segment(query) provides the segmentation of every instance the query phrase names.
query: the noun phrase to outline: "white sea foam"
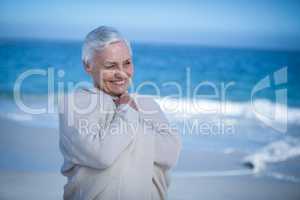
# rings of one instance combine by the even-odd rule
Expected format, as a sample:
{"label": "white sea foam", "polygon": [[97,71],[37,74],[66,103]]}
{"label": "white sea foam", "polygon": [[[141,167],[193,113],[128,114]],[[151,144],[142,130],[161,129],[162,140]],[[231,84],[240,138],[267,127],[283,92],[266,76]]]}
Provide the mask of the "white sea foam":
{"label": "white sea foam", "polygon": [[[235,124],[235,119],[242,119],[257,120],[256,112],[259,110],[260,114],[264,115],[272,121],[272,123],[285,123],[281,118],[272,118],[276,109],[284,110],[286,107],[283,105],[276,104],[267,100],[260,99],[253,102],[233,102],[231,101],[223,102],[211,100],[194,100],[182,99],[166,98],[162,97],[160,98],[155,98],[163,110],[167,115],[170,119],[174,120],[187,119],[195,119],[207,116],[211,116],[216,117],[220,116],[230,118]],[[20,121],[27,121],[38,120],[39,118],[44,119],[40,116],[33,116],[29,114],[21,112],[14,103],[10,102],[5,102],[1,101],[1,107],[5,108],[0,113],[2,117],[6,117],[13,120]],[[300,108],[289,108],[287,109],[288,115],[286,123],[290,124],[300,125]],[[35,98],[41,101],[47,101],[44,97],[42,98]],[[45,104],[42,102],[32,102],[32,104]],[[50,117],[49,120],[57,120],[57,117]],[[46,113],[42,115],[53,115],[53,113],[51,114]],[[50,124],[55,124],[58,122],[50,122]]]}
{"label": "white sea foam", "polygon": [[58,116],[55,114],[50,114],[36,115],[26,114],[14,112],[9,112],[7,113],[0,113],[0,117],[15,121],[22,124],[35,127],[39,127],[56,128],[58,127]]}
{"label": "white sea foam", "polygon": [[[268,100],[260,99],[253,102],[224,102],[209,100],[194,100],[180,99],[160,98],[156,98],[162,109],[166,114],[172,118],[178,119],[185,118],[196,118],[200,116],[209,115],[222,116],[234,118],[257,119],[257,113],[264,116],[272,121],[272,123],[282,123],[295,124],[300,125],[300,108],[287,108],[286,105],[277,104]],[[287,110],[287,117],[286,121],[282,117],[278,118],[274,118],[274,114],[277,110]],[[285,113],[281,113],[282,115]]]}
{"label": "white sea foam", "polygon": [[19,121],[21,122],[25,121],[29,122],[27,121],[32,121],[33,119],[32,115],[28,114],[14,113],[1,113],[2,117],[4,117],[15,121]]}
{"label": "white sea foam", "polygon": [[296,183],[300,183],[300,179],[297,177],[293,176],[280,173],[274,172],[270,172],[266,173],[266,175],[280,180],[291,182]]}
{"label": "white sea foam", "polygon": [[231,148],[227,148],[225,149],[224,149],[223,153],[226,154],[232,154],[237,151],[235,150],[237,149]]}
{"label": "white sea foam", "polygon": [[237,176],[242,176],[249,175],[253,174],[253,171],[248,169],[234,169],[236,170],[232,170],[208,171],[193,171],[195,172],[189,171],[175,171],[173,172],[173,176],[177,178],[190,178],[209,177],[218,177]]}
{"label": "white sea foam", "polygon": [[256,152],[244,158],[243,162],[248,166],[252,167],[255,173],[258,173],[263,171],[266,167],[268,163],[273,163],[282,162],[292,158],[300,156],[300,143],[299,139],[288,137],[287,138],[280,140],[272,142]]}

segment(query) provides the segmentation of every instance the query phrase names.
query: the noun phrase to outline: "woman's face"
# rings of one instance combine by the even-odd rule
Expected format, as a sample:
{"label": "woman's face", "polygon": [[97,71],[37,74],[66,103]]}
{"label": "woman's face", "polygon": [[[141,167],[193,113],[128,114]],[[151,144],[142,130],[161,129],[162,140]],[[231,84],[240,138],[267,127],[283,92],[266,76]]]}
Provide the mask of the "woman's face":
{"label": "woman's face", "polygon": [[119,96],[126,92],[129,86],[131,79],[133,75],[133,66],[131,58],[130,52],[127,46],[124,42],[118,42],[110,44],[106,47],[100,52],[94,54],[93,62],[85,64],[86,70],[92,77],[94,81],[95,86],[107,93],[113,96]]}

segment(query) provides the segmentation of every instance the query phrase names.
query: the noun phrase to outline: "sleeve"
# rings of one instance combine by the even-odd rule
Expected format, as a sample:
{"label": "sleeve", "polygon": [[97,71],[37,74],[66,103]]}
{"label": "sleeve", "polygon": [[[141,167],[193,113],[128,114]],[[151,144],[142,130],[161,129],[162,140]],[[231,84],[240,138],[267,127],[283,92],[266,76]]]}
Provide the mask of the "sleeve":
{"label": "sleeve", "polygon": [[153,129],[155,133],[155,151],[154,160],[155,164],[156,164],[163,167],[167,169],[169,169],[175,166],[179,157],[179,156],[181,149],[181,142],[178,131],[176,127],[172,127],[162,110],[161,110],[159,105],[153,100],[154,104],[153,104],[155,111],[156,109],[156,113],[153,117],[152,123]]}
{"label": "sleeve", "polygon": [[120,106],[115,113],[110,121],[106,122],[108,117],[104,114],[99,112],[87,116],[85,115],[74,115],[74,124],[70,126],[67,122],[68,116],[67,117],[68,112],[60,114],[60,144],[64,157],[73,163],[98,169],[104,169],[110,167],[118,157],[134,139],[135,135],[128,132],[127,126],[131,123],[138,123],[138,112],[129,106]]}

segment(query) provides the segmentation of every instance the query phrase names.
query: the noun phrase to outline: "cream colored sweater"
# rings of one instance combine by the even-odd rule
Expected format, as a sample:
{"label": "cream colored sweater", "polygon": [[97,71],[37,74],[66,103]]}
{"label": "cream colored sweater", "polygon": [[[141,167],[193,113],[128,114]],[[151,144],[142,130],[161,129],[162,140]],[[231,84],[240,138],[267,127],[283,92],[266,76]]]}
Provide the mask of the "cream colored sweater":
{"label": "cream colored sweater", "polygon": [[64,200],[162,200],[167,199],[167,191],[170,184],[170,169],[176,164],[181,147],[181,143],[176,129],[170,127],[168,122],[157,103],[152,98],[139,95],[134,96],[139,112],[127,105],[116,106],[111,96],[95,88],[81,89],[74,93],[69,95],[60,104],[60,149],[64,158],[64,162],[61,171],[68,179],[67,183],[64,188]]}

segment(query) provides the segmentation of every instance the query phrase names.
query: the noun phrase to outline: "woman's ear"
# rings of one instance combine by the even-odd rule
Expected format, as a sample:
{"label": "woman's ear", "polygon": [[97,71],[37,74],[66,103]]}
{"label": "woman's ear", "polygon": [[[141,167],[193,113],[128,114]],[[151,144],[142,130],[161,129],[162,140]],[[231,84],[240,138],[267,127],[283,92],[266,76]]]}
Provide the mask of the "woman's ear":
{"label": "woman's ear", "polygon": [[92,67],[89,62],[85,61],[82,61],[83,63],[84,68],[86,72],[90,74],[92,70]]}

